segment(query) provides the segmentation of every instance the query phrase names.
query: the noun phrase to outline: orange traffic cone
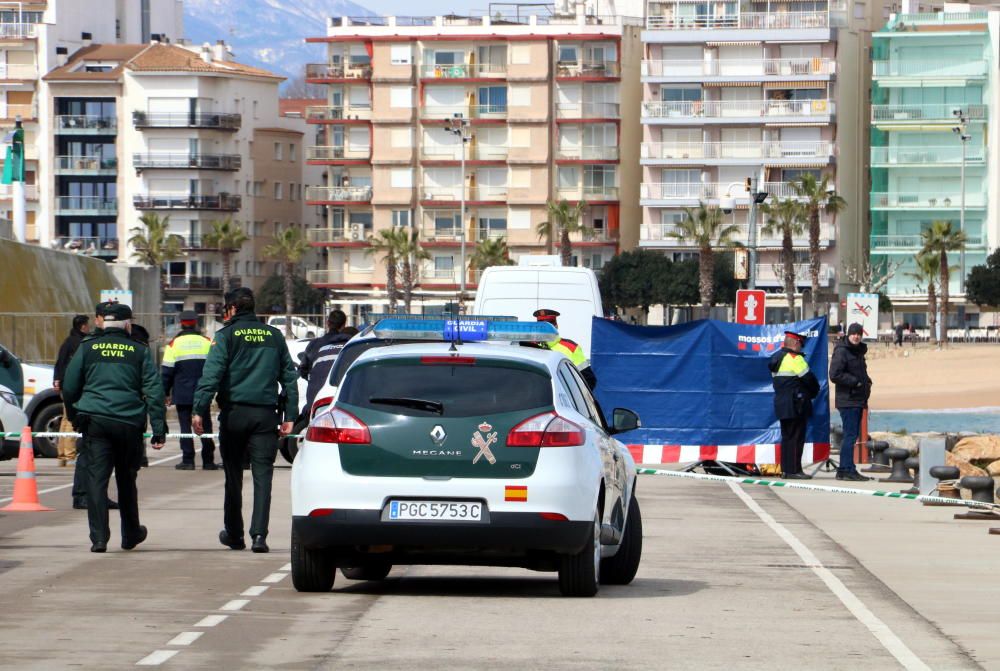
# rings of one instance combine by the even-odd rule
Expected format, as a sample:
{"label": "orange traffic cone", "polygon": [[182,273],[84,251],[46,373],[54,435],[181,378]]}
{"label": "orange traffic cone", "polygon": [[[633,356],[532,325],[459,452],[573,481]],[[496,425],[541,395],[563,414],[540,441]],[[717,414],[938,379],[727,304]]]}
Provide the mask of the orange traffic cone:
{"label": "orange traffic cone", "polygon": [[22,431],[16,477],[12,502],[0,511],[21,512],[37,512],[54,510],[40,504],[35,473],[33,443],[30,427],[25,427]]}

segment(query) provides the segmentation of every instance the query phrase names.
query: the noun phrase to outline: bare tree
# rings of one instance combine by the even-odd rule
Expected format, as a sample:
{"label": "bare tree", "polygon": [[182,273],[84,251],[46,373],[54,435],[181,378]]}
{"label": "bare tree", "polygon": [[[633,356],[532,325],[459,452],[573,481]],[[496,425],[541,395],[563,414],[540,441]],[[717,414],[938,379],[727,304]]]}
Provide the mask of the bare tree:
{"label": "bare tree", "polygon": [[307,83],[303,75],[297,75],[286,80],[281,89],[281,98],[288,98],[313,99],[326,99],[327,95],[325,86],[318,85]]}
{"label": "bare tree", "polygon": [[867,257],[857,266],[843,266],[844,278],[849,282],[858,285],[860,293],[880,293],[888,284],[902,266],[903,262],[891,262],[884,259],[873,264]]}

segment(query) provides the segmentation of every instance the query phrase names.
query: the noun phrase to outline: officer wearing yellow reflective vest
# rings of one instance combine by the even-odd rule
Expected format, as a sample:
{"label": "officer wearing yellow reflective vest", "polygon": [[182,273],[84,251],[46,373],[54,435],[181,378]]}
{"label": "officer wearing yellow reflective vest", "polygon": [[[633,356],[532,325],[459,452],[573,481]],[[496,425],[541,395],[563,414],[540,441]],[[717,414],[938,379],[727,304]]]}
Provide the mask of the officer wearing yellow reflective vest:
{"label": "officer wearing yellow reflective vest", "polygon": [[[562,353],[576,366],[591,390],[595,389],[597,385],[597,379],[581,346],[574,341],[561,336],[558,340],[544,344],[550,349]],[[558,311],[543,308],[536,310],[533,314],[537,321],[550,323],[558,329],[557,318],[561,315]]]}
{"label": "officer wearing yellow reflective vest", "polygon": [[801,350],[806,336],[786,330],[783,347],[770,358],[768,366],[771,372],[774,391],[774,409],[781,426],[781,457],[782,477],[788,479],[812,479],[809,475],[803,473],[801,465],[808,419],[812,413],[812,400],[818,395],[820,387],[817,379],[810,369]]}
{"label": "officer wearing yellow reflective vest", "polygon": [[[168,398],[176,407],[181,433],[190,434],[192,429],[192,419],[195,390],[200,379],[209,353],[211,341],[197,330],[197,315],[192,311],[183,311],[179,316],[181,331],[166,347],[161,368],[164,389]],[[181,438],[182,461],[174,467],[179,470],[195,470],[194,444],[192,438]],[[203,470],[219,470],[214,458],[215,445],[211,438],[201,438]],[[203,419],[204,431],[212,433],[211,419],[206,415]]]}

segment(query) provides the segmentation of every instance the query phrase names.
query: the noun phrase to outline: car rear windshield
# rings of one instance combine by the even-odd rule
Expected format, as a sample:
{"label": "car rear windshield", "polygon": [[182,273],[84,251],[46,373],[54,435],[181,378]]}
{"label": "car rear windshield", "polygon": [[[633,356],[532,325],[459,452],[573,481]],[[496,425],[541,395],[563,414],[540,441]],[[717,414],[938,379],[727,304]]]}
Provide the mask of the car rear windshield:
{"label": "car rear windshield", "polygon": [[[469,417],[481,415],[485,412],[495,414],[552,406],[551,380],[546,370],[512,362],[489,362],[479,359],[472,365],[423,364],[417,359],[396,359],[366,364],[351,369],[345,379],[338,398],[345,404],[411,416]],[[420,401],[430,402],[422,407]]]}
{"label": "car rear windshield", "polygon": [[330,372],[329,383],[338,388],[345,374],[352,364],[359,358],[361,354],[370,349],[402,344],[421,342],[416,340],[395,340],[371,338],[350,342],[344,346],[337,358]]}

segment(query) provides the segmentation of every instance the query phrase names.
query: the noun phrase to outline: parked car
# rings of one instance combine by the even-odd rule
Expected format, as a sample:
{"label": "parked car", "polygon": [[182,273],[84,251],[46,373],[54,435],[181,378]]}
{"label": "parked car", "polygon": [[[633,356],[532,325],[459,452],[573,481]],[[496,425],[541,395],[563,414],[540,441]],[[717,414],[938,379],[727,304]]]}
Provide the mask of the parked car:
{"label": "parked car", "polygon": [[[58,431],[61,422],[63,411],[61,397],[53,386],[53,366],[44,364],[33,364],[23,363],[12,353],[0,344],[0,384],[8,389],[17,400],[27,419],[26,425],[30,425],[33,432]],[[36,456],[57,457],[57,438],[35,438],[34,443]]]}
{"label": "parked car", "polygon": [[[292,316],[292,337],[298,339],[309,339],[315,337],[323,332],[322,328],[299,317]],[[275,327],[285,333],[286,321],[286,317],[282,315],[269,317],[267,321],[268,325]]]}
{"label": "parked car", "polygon": [[[0,432],[16,432],[27,426],[27,418],[18,405],[18,400],[14,392],[8,387],[0,385]],[[0,459],[12,459],[18,455],[19,443],[18,438],[4,438],[0,443]]]}

